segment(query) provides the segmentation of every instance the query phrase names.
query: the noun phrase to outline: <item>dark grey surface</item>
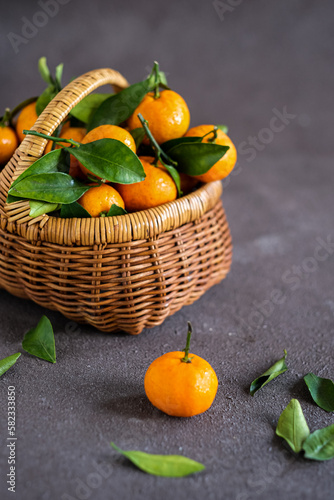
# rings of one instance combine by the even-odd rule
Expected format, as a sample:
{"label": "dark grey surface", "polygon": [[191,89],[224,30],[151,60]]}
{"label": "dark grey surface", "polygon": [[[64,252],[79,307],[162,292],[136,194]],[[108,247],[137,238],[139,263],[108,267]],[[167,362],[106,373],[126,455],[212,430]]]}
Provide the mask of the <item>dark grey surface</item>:
{"label": "dark grey surface", "polygon": [[[27,500],[104,499],[236,499],[331,499],[334,486],[333,462],[316,463],[292,456],[273,432],[280,413],[293,396],[300,400],[311,430],[333,423],[333,416],[314,406],[301,378],[309,371],[333,378],[334,272],[334,245],[319,252],[319,238],[334,241],[333,216],[333,51],[334,15],[332,1],[283,1],[221,2],[230,7],[221,21],[211,2],[200,1],[184,2],[80,2],[72,0],[15,54],[6,35],[10,32],[21,33],[23,15],[30,19],[40,8],[36,2],[9,2],[1,7],[1,109],[39,92],[43,87],[36,73],[37,58],[47,54],[50,66],[65,61],[65,81],[88,70],[106,65],[119,70],[132,82],[143,78],[155,58],[168,74],[171,86],[186,98],[192,112],[192,124],[226,122],[239,151],[238,167],[226,186],[224,200],[234,242],[233,268],[228,278],[195,303],[165,321],[163,325],[143,332],[139,337],[101,334],[86,325],[73,332],[68,321],[56,312],[47,312],[55,328],[57,352],[56,366],[23,354],[15,367],[1,378],[0,498],[14,498],[6,490],[6,393],[8,385],[15,385],[17,393],[17,498]],[[191,419],[173,419],[155,410],[145,398],[142,379],[150,362],[164,352],[183,347],[187,319],[195,326],[192,350],[212,363],[220,382],[216,400],[209,412]],[[162,479],[143,474],[117,455],[107,444],[112,440],[125,449],[135,448],[158,453],[181,453],[203,462],[207,467],[206,472],[184,479]],[[20,350],[22,336],[46,311],[38,306],[1,292],[1,358]],[[248,393],[249,382],[279,357],[287,348],[289,371],[252,398]],[[282,112],[284,108],[292,115],[280,132],[267,132],[276,110]],[[261,137],[256,155],[247,150],[250,136]]]}

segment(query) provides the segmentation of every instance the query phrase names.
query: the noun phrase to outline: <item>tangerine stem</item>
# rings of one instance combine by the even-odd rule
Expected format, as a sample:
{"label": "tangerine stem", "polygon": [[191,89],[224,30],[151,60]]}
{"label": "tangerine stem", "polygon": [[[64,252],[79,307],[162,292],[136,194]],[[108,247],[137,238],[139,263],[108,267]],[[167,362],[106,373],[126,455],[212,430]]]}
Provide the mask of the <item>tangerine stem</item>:
{"label": "tangerine stem", "polygon": [[204,137],[205,137],[213,133],[214,134],[212,138],[208,139],[208,142],[213,142],[217,139],[217,135],[218,127],[216,126],[214,126],[213,130],[212,130],[203,136],[202,139],[203,141]]}
{"label": "tangerine stem", "polygon": [[152,134],[152,133],[149,128],[148,122],[144,118],[140,112],[137,116],[141,123],[143,128],[144,128],[146,134],[150,141],[152,146],[155,151],[156,156],[165,158],[166,163],[173,166],[177,167],[177,162],[173,161],[161,148]]}
{"label": "tangerine stem", "polygon": [[23,133],[27,135],[32,135],[44,138],[50,140],[54,142],[63,142],[71,144],[71,145],[80,147],[81,144],[71,139],[66,139],[47,135],[36,131],[30,130],[23,130]]}
{"label": "tangerine stem", "polygon": [[188,320],[188,329],[186,345],[185,350],[184,348],[185,355],[181,360],[181,361],[186,363],[190,363],[192,358],[189,358],[189,357],[190,342],[193,329],[192,331],[192,326],[190,322]]}

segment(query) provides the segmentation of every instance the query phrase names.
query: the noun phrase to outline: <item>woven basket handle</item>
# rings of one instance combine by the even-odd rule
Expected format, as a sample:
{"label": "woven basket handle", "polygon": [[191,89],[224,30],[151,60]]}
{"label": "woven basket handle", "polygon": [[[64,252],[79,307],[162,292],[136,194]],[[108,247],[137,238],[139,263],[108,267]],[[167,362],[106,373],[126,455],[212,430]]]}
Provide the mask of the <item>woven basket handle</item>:
{"label": "woven basket handle", "polygon": [[[48,105],[40,115],[31,129],[51,136],[57,128],[67,116],[73,107],[77,104],[86,96],[98,87],[108,84],[110,84],[114,87],[115,91],[119,91],[129,85],[127,81],[121,74],[114,70],[110,69],[101,69],[91,71],[77,78],[70,83],[61,91],[57,95]],[[10,186],[15,179],[35,161],[42,156],[48,140],[35,136],[27,135],[18,148],[10,161],[0,175],[1,193],[0,205],[4,206]]]}

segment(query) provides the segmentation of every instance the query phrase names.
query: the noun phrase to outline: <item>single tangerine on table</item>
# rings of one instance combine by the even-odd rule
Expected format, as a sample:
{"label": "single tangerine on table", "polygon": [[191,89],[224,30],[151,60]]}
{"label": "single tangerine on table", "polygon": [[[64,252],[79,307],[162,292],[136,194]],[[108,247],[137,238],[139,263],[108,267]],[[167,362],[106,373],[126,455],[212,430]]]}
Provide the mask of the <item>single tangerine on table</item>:
{"label": "single tangerine on table", "polygon": [[[107,124],[108,125],[102,125],[93,129],[85,135],[81,142],[83,144],[85,144],[102,139],[107,138],[118,140],[123,143],[127,146],[136,154],[136,145],[134,140],[132,136],[128,131],[121,127]],[[79,164],[80,168],[85,175],[92,174],[89,170],[80,163]]]}
{"label": "single tangerine on table", "polygon": [[115,188],[120,192],[125,204],[126,210],[132,212],[153,208],[173,200],[177,199],[177,189],[173,180],[163,165],[159,161],[157,167],[153,165],[154,157],[145,157],[143,156],[139,158],[143,166],[146,177],[143,181],[132,184],[115,184]]}
{"label": "single tangerine on table", "polygon": [[218,180],[221,180],[228,176],[233,169],[237,160],[237,151],[232,141],[222,130],[218,129],[216,131],[217,136],[214,139],[214,132],[209,134],[210,131],[214,131],[214,125],[201,125],[189,129],[185,135],[185,137],[202,137],[207,134],[208,134],[203,140],[202,142],[211,142],[220,145],[229,146],[229,148],[223,156],[211,167],[209,171],[204,174],[193,176],[194,177],[202,182],[206,183]]}
{"label": "single tangerine on table", "polygon": [[[147,94],[128,120],[130,130],[141,127],[143,127],[137,115],[141,113],[144,119],[147,120],[151,131],[156,141],[160,144],[169,140],[182,137],[188,129],[190,121],[190,113],[187,104],[181,96],[172,90],[164,90],[160,92],[159,97],[155,97],[153,91]],[[144,144],[149,144],[149,139],[145,136],[143,140]]]}
{"label": "single tangerine on table", "polygon": [[192,331],[191,325],[188,321],[188,332],[186,348],[182,351],[169,352],[156,359],[149,367],[145,375],[144,384],[146,394],[151,403],[160,410],[169,415],[180,417],[190,417],[205,412],[212,404],[216,395],[218,384],[218,380],[215,371],[207,361],[197,355],[189,354],[189,349],[190,339]]}
{"label": "single tangerine on table", "polygon": [[124,202],[122,198],[118,192],[111,186],[103,183],[99,186],[95,187],[91,187],[78,201],[85,210],[93,217],[98,217],[108,212],[113,204],[114,204],[124,209]]}
{"label": "single tangerine on table", "polygon": [[6,126],[0,126],[0,165],[6,164],[12,156],[18,146],[18,140],[14,130],[10,127],[5,125]]}

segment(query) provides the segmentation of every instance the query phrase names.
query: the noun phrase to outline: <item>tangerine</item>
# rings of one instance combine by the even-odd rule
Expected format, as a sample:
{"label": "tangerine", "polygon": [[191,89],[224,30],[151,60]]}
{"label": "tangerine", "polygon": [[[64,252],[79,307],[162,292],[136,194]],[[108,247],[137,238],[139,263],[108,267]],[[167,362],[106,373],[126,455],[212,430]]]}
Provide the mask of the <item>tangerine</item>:
{"label": "tangerine", "polygon": [[103,183],[100,186],[92,187],[82,195],[78,201],[87,212],[89,212],[92,217],[98,217],[107,213],[110,209],[113,204],[114,204],[124,209],[124,202],[118,191],[111,186]]}
{"label": "tangerine", "polygon": [[18,146],[18,140],[14,130],[8,126],[0,126],[0,165],[7,163],[12,156]]}
{"label": "tangerine", "polygon": [[[66,124],[62,128],[61,135],[58,137],[66,139],[72,139],[77,142],[82,142],[83,139],[86,133],[86,129],[81,127],[75,127],[65,126]],[[70,168],[69,173],[72,177],[81,179],[82,180],[86,179],[86,177],[83,173],[80,167],[79,162],[73,155],[70,155]],[[55,147],[57,149],[61,148],[65,146],[70,146],[70,143],[65,143],[58,142]]]}
{"label": "tangerine", "polygon": [[[82,144],[86,144],[95,141],[105,138],[116,139],[123,143],[127,146],[136,154],[136,145],[134,140],[131,134],[126,130],[118,126],[112,125],[106,124],[108,125],[102,125],[93,129],[85,135],[82,141],[81,140]],[[85,175],[92,174],[89,170],[80,163],[78,164]]]}
{"label": "tangerine", "polygon": [[[36,100],[23,108],[20,113],[17,120],[16,125],[16,133],[18,137],[21,143],[26,136],[23,132],[23,130],[30,130],[35,123],[38,117],[36,110]],[[52,141],[48,141],[45,147],[44,154],[50,152],[52,148]]]}
{"label": "tangerine", "polygon": [[115,184],[115,188],[120,192],[125,204],[126,210],[131,212],[143,210],[155,207],[174,200],[177,198],[177,189],[173,180],[163,165],[159,162],[157,166],[153,166],[154,158],[152,157],[143,157],[139,157],[144,169],[146,177],[143,181],[132,184]]}
{"label": "tangerine", "polygon": [[144,381],[144,385],[146,394],[151,403],[160,410],[172,416],[183,417],[190,417],[205,412],[212,404],[216,395],[218,384],[218,380],[215,371],[207,361],[197,355],[189,354],[189,349],[190,339],[192,331],[191,325],[188,321],[188,332],[186,348],[182,351],[169,352],[154,360],[147,370]]}
{"label": "tangerine", "polygon": [[25,137],[23,130],[29,130],[35,123],[38,117],[36,110],[36,102],[32,102],[23,108],[20,113],[17,120],[16,127],[16,132],[20,142],[22,142]]}
{"label": "tangerine", "polygon": [[[86,129],[81,127],[66,127],[64,131],[64,127],[63,126],[60,136],[59,134],[59,138],[70,139],[80,143],[84,138],[86,134]],[[71,144],[63,142],[65,143],[58,142],[55,147],[57,149],[61,148],[65,146],[71,146],[69,145]]]}
{"label": "tangerine", "polygon": [[[164,90],[160,92],[159,97],[155,97],[153,91],[147,94],[128,120],[128,125],[131,130],[141,127],[142,125],[137,115],[141,113],[145,120],[147,120],[151,131],[154,137],[159,144],[183,136],[189,127],[190,119],[190,113],[187,104],[181,96],[172,90]],[[143,143],[149,144],[148,138],[144,137]]]}
{"label": "tangerine", "polygon": [[[223,156],[205,173],[194,177],[202,182],[206,183],[218,180],[221,180],[228,176],[233,169],[237,160],[237,151],[232,141],[222,130],[218,129],[216,131],[217,136],[214,139],[214,125],[201,125],[189,129],[185,135],[185,137],[202,137],[206,135],[202,142],[211,142],[220,145],[229,146],[229,148]],[[212,135],[208,133],[212,130]]]}

